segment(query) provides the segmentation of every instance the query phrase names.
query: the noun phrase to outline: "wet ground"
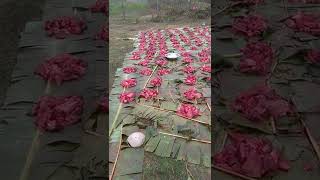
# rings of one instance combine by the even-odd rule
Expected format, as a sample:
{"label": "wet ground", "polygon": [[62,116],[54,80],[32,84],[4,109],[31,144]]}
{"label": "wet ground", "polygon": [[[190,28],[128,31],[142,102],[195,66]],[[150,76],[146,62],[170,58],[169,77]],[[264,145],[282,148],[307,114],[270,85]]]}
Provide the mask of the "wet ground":
{"label": "wet ground", "polygon": [[42,10],[45,0],[2,0],[0,3],[0,106],[3,103],[8,85],[9,85],[12,70],[16,62],[17,54],[17,47],[19,40],[19,34],[23,29],[27,21],[37,20],[41,18]]}

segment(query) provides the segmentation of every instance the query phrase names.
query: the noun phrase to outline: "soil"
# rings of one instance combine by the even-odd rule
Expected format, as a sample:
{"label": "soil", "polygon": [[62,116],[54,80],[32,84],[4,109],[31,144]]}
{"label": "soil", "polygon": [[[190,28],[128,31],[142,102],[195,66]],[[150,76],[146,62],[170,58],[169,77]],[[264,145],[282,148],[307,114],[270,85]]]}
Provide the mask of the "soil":
{"label": "soil", "polygon": [[0,3],[0,106],[2,105],[6,94],[6,90],[10,83],[11,75],[13,69],[16,63],[17,53],[18,49],[19,37],[20,32],[23,31],[26,22],[36,20],[41,20],[42,10],[45,0],[2,0]]}

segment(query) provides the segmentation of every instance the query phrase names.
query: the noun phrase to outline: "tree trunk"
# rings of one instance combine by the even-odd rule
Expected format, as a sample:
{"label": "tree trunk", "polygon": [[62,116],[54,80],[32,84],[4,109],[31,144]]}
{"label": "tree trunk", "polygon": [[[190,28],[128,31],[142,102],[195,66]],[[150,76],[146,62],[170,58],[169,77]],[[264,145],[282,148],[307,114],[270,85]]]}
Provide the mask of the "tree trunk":
{"label": "tree trunk", "polygon": [[123,20],[127,19],[126,18],[126,13],[125,4],[126,0],[122,0],[122,5],[121,3],[122,8],[122,12]]}
{"label": "tree trunk", "polygon": [[157,14],[156,12],[158,18],[160,15],[160,7],[159,0],[157,0],[156,3],[156,10]]}

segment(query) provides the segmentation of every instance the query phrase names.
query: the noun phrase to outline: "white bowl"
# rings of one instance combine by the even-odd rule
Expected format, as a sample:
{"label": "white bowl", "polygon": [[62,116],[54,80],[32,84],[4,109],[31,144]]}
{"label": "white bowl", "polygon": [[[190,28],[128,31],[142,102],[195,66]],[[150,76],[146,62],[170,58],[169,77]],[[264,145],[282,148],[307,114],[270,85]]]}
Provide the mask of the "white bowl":
{"label": "white bowl", "polygon": [[131,147],[140,147],[142,144],[143,146],[143,144],[145,140],[145,135],[143,133],[139,132],[135,132],[131,134],[130,134],[128,138],[127,139],[127,140]]}

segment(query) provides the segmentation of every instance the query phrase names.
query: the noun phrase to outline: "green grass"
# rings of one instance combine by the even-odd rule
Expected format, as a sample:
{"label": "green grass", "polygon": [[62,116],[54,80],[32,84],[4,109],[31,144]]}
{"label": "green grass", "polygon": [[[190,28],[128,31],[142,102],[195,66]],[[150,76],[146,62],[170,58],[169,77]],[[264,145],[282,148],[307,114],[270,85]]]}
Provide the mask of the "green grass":
{"label": "green grass", "polygon": [[[143,14],[146,10],[147,12],[148,8],[146,4],[140,3],[127,3],[125,7],[126,11],[126,15],[130,16],[134,15],[138,15]],[[121,3],[111,3],[109,9],[110,7],[110,15],[113,16],[121,16],[122,14],[122,8]]]}

